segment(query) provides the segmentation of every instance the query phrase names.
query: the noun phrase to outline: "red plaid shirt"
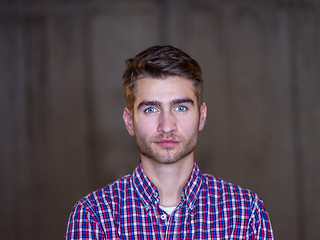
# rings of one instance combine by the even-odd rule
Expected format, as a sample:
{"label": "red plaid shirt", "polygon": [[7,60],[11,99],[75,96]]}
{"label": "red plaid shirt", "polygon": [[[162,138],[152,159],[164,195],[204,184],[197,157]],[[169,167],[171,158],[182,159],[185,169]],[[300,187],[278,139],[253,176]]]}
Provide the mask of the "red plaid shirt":
{"label": "red plaid shirt", "polygon": [[78,202],[72,210],[69,220],[65,239],[185,239],[274,239],[271,224],[263,202],[255,193],[211,176],[200,172],[198,166],[195,164],[189,180],[183,189],[181,201],[170,216],[159,208],[159,193],[156,187],[147,177],[139,163],[137,167],[133,173],[122,178],[105,187],[90,194]]}

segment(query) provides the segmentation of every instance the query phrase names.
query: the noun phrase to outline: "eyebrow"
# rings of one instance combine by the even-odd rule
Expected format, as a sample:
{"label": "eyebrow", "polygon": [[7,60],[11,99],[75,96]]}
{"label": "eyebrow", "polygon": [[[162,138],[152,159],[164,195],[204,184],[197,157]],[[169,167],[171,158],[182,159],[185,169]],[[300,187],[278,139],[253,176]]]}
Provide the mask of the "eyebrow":
{"label": "eyebrow", "polygon": [[189,103],[193,105],[194,103],[194,101],[192,99],[188,98],[184,98],[180,99],[175,99],[171,101],[171,103],[172,105],[184,103]]}
{"label": "eyebrow", "polygon": [[139,103],[138,108],[139,109],[145,106],[161,106],[162,104],[158,101],[141,101],[143,102]]}
{"label": "eyebrow", "polygon": [[[157,106],[161,107],[162,105],[162,103],[158,101],[154,101],[150,100],[152,101],[142,101],[142,102],[138,104],[138,109],[139,109],[145,106]],[[170,102],[170,105],[174,105],[184,103],[189,103],[193,105],[194,105],[194,101],[192,99],[188,98],[183,98],[179,99],[175,99]]]}

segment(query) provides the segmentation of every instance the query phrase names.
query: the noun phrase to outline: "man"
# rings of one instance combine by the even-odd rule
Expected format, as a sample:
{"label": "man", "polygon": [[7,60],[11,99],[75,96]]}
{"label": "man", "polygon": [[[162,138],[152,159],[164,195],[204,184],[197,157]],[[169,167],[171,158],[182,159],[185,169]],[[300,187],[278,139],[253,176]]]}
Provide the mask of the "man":
{"label": "man", "polygon": [[143,51],[133,58],[127,61],[127,68],[123,74],[124,89],[127,105],[123,114],[124,123],[130,135],[135,137],[137,145],[141,154],[139,163],[133,173],[122,178],[101,189],[90,194],[78,202],[71,213],[65,239],[274,239],[270,221],[262,201],[255,193],[224,181],[207,174],[202,174],[194,160],[194,150],[196,146],[199,132],[204,128],[207,112],[206,104],[202,101],[202,78],[201,69],[198,63],[184,52],[171,46],[154,46]]}

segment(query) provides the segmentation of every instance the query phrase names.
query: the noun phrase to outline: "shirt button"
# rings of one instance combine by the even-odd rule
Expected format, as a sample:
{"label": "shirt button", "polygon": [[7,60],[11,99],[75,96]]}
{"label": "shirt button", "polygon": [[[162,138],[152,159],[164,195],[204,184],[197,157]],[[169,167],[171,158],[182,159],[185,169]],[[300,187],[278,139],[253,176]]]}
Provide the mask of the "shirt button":
{"label": "shirt button", "polygon": [[164,220],[166,220],[166,214],[162,214],[164,215],[161,215],[161,219]]}
{"label": "shirt button", "polygon": [[156,191],[153,196],[156,198],[158,197],[158,193]]}

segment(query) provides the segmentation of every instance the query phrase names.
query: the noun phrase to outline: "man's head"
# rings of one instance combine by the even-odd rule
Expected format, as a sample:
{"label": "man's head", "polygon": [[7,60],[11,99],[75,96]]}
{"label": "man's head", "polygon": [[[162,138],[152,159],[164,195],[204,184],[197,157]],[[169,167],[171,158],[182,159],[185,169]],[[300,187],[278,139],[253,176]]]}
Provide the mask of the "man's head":
{"label": "man's head", "polygon": [[124,109],[123,118],[127,129],[130,135],[135,136],[136,142],[140,152],[142,163],[146,159],[153,159],[155,162],[168,164],[175,163],[182,159],[189,161],[193,161],[193,154],[198,138],[198,132],[202,130],[205,124],[206,116],[207,112],[206,105],[202,100],[202,83],[201,70],[199,64],[182,51],[170,46],[159,47],[159,45],[148,49],[140,53],[132,59],[127,60],[127,69],[124,74],[124,89],[128,106]]}
{"label": "man's head", "polygon": [[132,111],[135,99],[134,88],[137,80],[146,77],[161,79],[164,79],[168,77],[178,76],[192,81],[197,99],[197,106],[200,108],[202,101],[203,84],[202,73],[200,65],[186,53],[172,46],[153,46],[141,52],[133,58],[131,58],[126,61],[127,67],[123,75],[123,82],[124,92],[127,103],[128,109]]}

